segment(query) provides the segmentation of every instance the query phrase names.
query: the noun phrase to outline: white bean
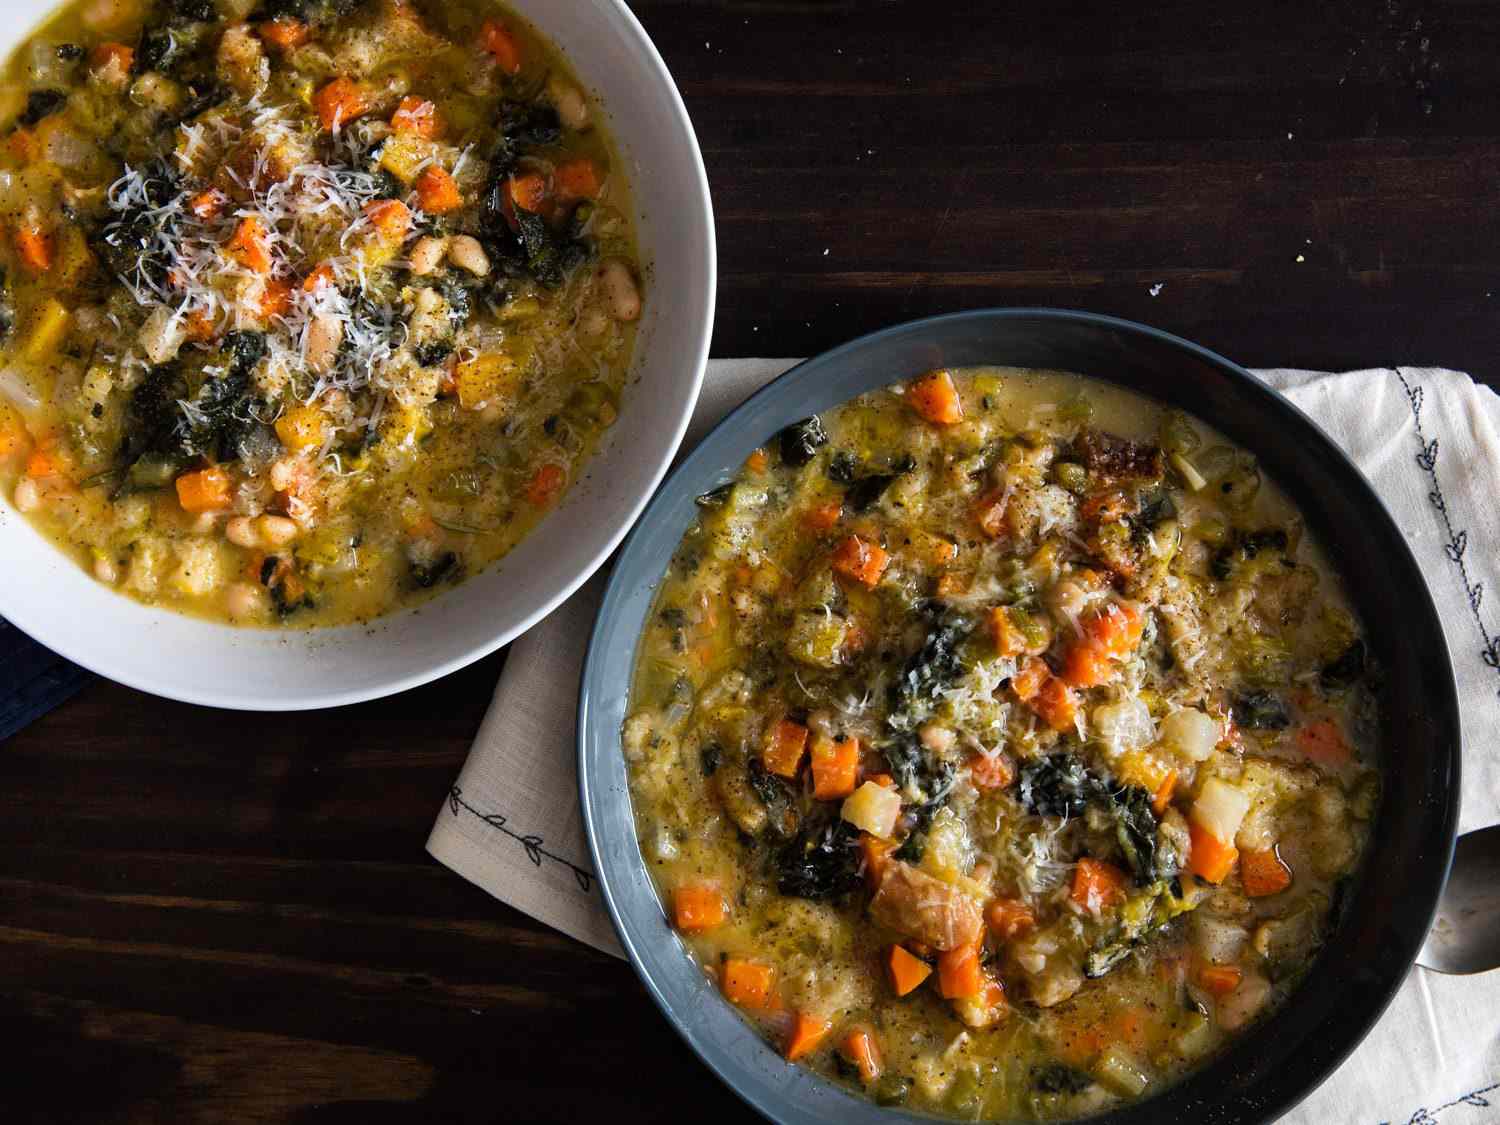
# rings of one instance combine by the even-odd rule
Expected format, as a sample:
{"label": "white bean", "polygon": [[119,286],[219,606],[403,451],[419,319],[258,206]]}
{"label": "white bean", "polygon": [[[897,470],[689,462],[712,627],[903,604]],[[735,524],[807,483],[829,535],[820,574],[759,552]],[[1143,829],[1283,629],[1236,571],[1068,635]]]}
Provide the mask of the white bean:
{"label": "white bean", "polygon": [[31,512],[40,507],[42,498],[40,490],[35,481],[29,477],[24,477],[17,484],[14,491],[14,502],[17,509],[22,512]]}
{"label": "white bean", "polygon": [[223,513],[217,512],[203,512],[196,517],[191,526],[193,533],[200,536],[211,534],[217,526],[219,516]]}
{"label": "white bean", "polygon": [[305,363],[311,372],[321,375],[331,369],[343,338],[343,324],[338,318],[326,313],[319,313],[312,320],[305,331],[304,346]]}
{"label": "white bean", "polygon": [[146,319],[138,334],[138,342],[153,364],[162,364],[175,357],[186,337],[186,328],[184,318],[177,315],[173,306],[163,305],[157,307]]}
{"label": "white bean", "polygon": [[563,125],[572,131],[581,131],[589,127],[590,121],[588,105],[581,92],[575,86],[553,77],[547,84],[547,93]]}
{"label": "white bean", "polygon": [[118,569],[114,561],[106,555],[101,554],[94,557],[93,572],[97,580],[106,584],[112,585],[118,580]]}
{"label": "white bean", "polygon": [[582,315],[579,322],[580,328],[585,335],[594,338],[602,337],[609,327],[610,319],[602,310],[595,307],[590,307]]}
{"label": "white bean", "polygon": [[260,544],[260,538],[251,520],[247,517],[240,516],[230,519],[225,527],[225,537],[232,544],[249,549],[257,548]]}
{"label": "white bean", "polygon": [[256,519],[256,529],[261,539],[268,545],[274,547],[283,546],[293,541],[301,530],[296,522],[284,517],[272,515],[262,515]]}
{"label": "white bean", "polygon": [[631,322],[639,317],[641,309],[641,299],[638,287],[627,265],[618,259],[610,259],[600,265],[596,277],[604,297],[607,310],[612,318],[621,322]]}
{"label": "white bean", "polygon": [[490,262],[482,246],[476,238],[468,235],[460,235],[453,238],[448,249],[448,258],[454,265],[480,277],[486,276],[490,270]]}
{"label": "white bean", "polygon": [[229,587],[226,596],[226,609],[231,618],[243,618],[253,616],[262,608],[262,591],[250,583],[237,583]]}
{"label": "white bean", "polygon": [[437,269],[449,247],[447,238],[433,236],[424,236],[415,243],[409,255],[410,270],[414,275],[425,276]]}

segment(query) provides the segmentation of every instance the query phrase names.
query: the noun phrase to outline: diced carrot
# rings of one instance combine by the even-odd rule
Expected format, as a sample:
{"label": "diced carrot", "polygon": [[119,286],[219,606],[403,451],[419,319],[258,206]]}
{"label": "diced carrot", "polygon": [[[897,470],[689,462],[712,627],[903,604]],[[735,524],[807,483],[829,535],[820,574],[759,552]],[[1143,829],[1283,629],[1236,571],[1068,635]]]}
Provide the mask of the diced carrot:
{"label": "diced carrot", "polygon": [[1035,928],[1036,920],[1035,914],[1030,906],[1018,900],[1003,898],[997,898],[990,903],[986,910],[986,919],[991,932],[998,938],[1009,940],[1023,936]]}
{"label": "diced carrot", "polygon": [[1139,1008],[1129,1007],[1116,1012],[1108,1022],[1108,1034],[1113,1040],[1134,1050],[1142,1050],[1146,1045],[1148,1034],[1147,1022],[1144,1014]]}
{"label": "diced carrot", "polygon": [[54,253],[54,244],[51,235],[47,232],[33,226],[22,226],[15,231],[14,239],[17,251],[24,265],[33,272],[40,273],[47,271],[52,264]]}
{"label": "diced carrot", "polygon": [[795,1016],[785,1047],[785,1056],[790,1062],[806,1056],[816,1050],[831,1029],[831,1022],[804,1011],[798,1011]]}
{"label": "diced carrot", "polygon": [[1086,521],[1093,523],[1102,523],[1117,522],[1134,510],[1135,505],[1134,494],[1128,494],[1118,489],[1109,489],[1089,495],[1080,506],[1080,516]]}
{"label": "diced carrot", "polygon": [[876,773],[869,776],[865,779],[884,788],[895,788],[896,784],[893,777],[887,773]]}
{"label": "diced carrot", "polygon": [[1024,702],[1029,701],[1037,696],[1045,682],[1051,678],[1051,673],[1045,662],[1038,657],[1029,657],[1020,667],[1015,675],[1011,677],[1010,686],[1016,697]]}
{"label": "diced carrot", "polygon": [[202,220],[209,220],[218,216],[222,211],[228,198],[216,189],[209,189],[193,196],[188,202],[187,206],[191,214]]}
{"label": "diced carrot", "polygon": [[726,912],[722,891],[717,883],[693,883],[677,887],[673,895],[675,922],[677,929],[686,933],[702,932],[718,926],[725,920]]}
{"label": "diced carrot", "polygon": [[824,532],[833,528],[842,516],[843,506],[841,498],[834,498],[813,506],[804,513],[802,523],[808,529],[815,532]]}
{"label": "diced carrot", "polygon": [[773,967],[756,962],[730,957],[723,964],[721,989],[730,1001],[742,1007],[753,1009],[764,1009],[771,1005],[775,971]]}
{"label": "diced carrot", "polygon": [[482,25],[480,31],[481,43],[485,51],[491,55],[503,71],[510,74],[515,74],[521,69],[522,59],[520,44],[514,35],[501,22],[488,18]]}
{"label": "diced carrot", "polygon": [[1010,786],[1015,778],[1015,772],[1007,758],[1001,752],[993,755],[975,754],[969,760],[970,779],[976,788],[987,791],[1004,789]]}
{"label": "diced carrot", "polygon": [[1239,985],[1243,977],[1242,971],[1238,966],[1205,964],[1199,967],[1195,975],[1198,984],[1207,991],[1218,998],[1234,991]]}
{"label": "diced carrot", "polygon": [[542,212],[547,196],[546,178],[536,173],[524,173],[511,176],[508,182],[509,194],[512,205],[522,210],[534,213]]}
{"label": "diced carrot", "polygon": [[968,588],[969,580],[967,576],[950,572],[942,574],[938,579],[934,589],[935,597],[942,599],[951,598],[963,594]]}
{"label": "diced carrot", "polygon": [[938,961],[939,992],[944,999],[966,998],[979,995],[984,987],[986,979],[980,964],[978,944],[960,946],[940,953]]}
{"label": "diced carrot", "polygon": [[806,750],[809,734],[807,727],[784,717],[771,727],[767,734],[762,750],[762,761],[768,771],[783,777],[790,778],[796,776]]}
{"label": "diced carrot", "polygon": [[126,44],[115,42],[107,42],[96,45],[90,52],[89,60],[91,69],[100,72],[115,67],[121,75],[128,75],[132,66],[135,50]]}
{"label": "diced carrot", "polygon": [[200,308],[190,311],[184,320],[188,340],[199,342],[209,342],[216,336],[216,326],[214,318],[211,313],[204,309]]}
{"label": "diced carrot", "polygon": [[1093,914],[1124,901],[1129,880],[1125,872],[1112,864],[1086,856],[1078,860],[1070,893],[1073,901]]}
{"label": "diced carrot", "polygon": [[230,506],[232,499],[232,483],[228,471],[218,466],[212,466],[205,469],[184,473],[176,478],[175,487],[180,505],[185,511],[194,513],[223,510]]}
{"label": "diced carrot", "polygon": [[560,466],[550,463],[540,467],[532,477],[525,487],[524,493],[529,502],[536,506],[541,507],[551,503],[560,491],[565,481],[565,472]]}
{"label": "diced carrot", "polygon": [[1123,657],[1132,652],[1139,643],[1144,629],[1144,618],[1138,607],[1128,602],[1111,602],[1088,614],[1080,623],[1085,636],[1107,655],[1113,657]]}
{"label": "diced carrot", "polygon": [[975,518],[984,534],[991,538],[1000,538],[1007,533],[1005,518],[1008,505],[1008,498],[1002,490],[996,490],[982,496],[975,505]]}
{"label": "diced carrot", "polygon": [[1266,849],[1246,849],[1240,856],[1240,873],[1245,893],[1251,897],[1264,897],[1278,893],[1288,887],[1292,881],[1291,869],[1281,857],[1278,848],[1274,845]]}
{"label": "diced carrot", "polygon": [[263,288],[258,307],[261,320],[268,320],[275,316],[282,316],[289,310],[291,303],[291,284],[285,280],[268,278]]}
{"label": "diced carrot", "polygon": [[1078,710],[1078,697],[1061,679],[1049,676],[1029,704],[1039,717],[1053,730],[1062,732],[1074,729]]}
{"label": "diced carrot", "polygon": [[402,98],[390,121],[394,133],[432,139],[441,135],[444,130],[444,123],[434,102],[412,95],[408,95]]}
{"label": "diced carrot", "polygon": [[933,970],[931,966],[897,943],[891,946],[885,959],[891,985],[897,996],[904,996],[912,992],[928,978]]}
{"label": "diced carrot", "polygon": [[594,163],[586,158],[579,158],[556,165],[553,175],[554,188],[559,199],[566,203],[595,198],[600,193],[601,183]]}
{"label": "diced carrot", "polygon": [[952,425],[962,420],[963,414],[961,403],[950,373],[940,369],[922,376],[909,385],[906,394],[907,400],[918,415],[927,421],[942,425]]}
{"label": "diced carrot", "polygon": [[321,263],[312,270],[303,281],[302,288],[305,292],[314,293],[324,284],[331,285],[336,284],[336,274],[333,268],[327,263]]}
{"label": "diced carrot", "polygon": [[34,130],[24,127],[16,127],[7,139],[7,148],[13,156],[24,162],[34,161],[40,152],[40,146]]}
{"label": "diced carrot", "polygon": [[858,1070],[862,1082],[867,1085],[874,1083],[880,1077],[882,1070],[881,1060],[874,1032],[866,1027],[856,1027],[847,1034],[840,1047],[840,1052],[844,1059]]}
{"label": "diced carrot", "polygon": [[246,268],[258,273],[267,273],[271,268],[270,233],[264,222],[256,214],[243,217],[225,248],[228,254]]}
{"label": "diced carrot", "polygon": [[872,890],[878,888],[882,874],[891,854],[897,846],[894,842],[883,840],[865,831],[860,837],[860,843],[866,879]]}
{"label": "diced carrot", "polygon": [[1170,770],[1153,795],[1152,805],[1154,813],[1159,817],[1165,812],[1173,797],[1179,773],[1176,768]]}
{"label": "diced carrot", "polygon": [[1025,636],[1016,624],[1012,613],[1008,607],[992,607],[988,617],[988,626],[991,639],[998,654],[1005,657],[1012,657],[1021,655],[1027,647]]}
{"label": "diced carrot", "polygon": [[1189,872],[1211,883],[1221,883],[1233,867],[1238,855],[1237,849],[1231,844],[1220,841],[1214,834],[1200,825],[1196,819],[1189,817],[1190,840],[1190,851],[1188,863]]}
{"label": "diced carrot", "polygon": [[1298,748],[1310,758],[1319,763],[1331,766],[1345,765],[1352,760],[1352,749],[1336,721],[1325,718],[1309,724],[1298,730],[1296,740]]}
{"label": "diced carrot", "polygon": [[344,77],[338,77],[327,83],[316,92],[313,99],[314,107],[324,128],[331,132],[335,131],[364,114],[369,107],[365,92],[356,82]]}
{"label": "diced carrot", "polygon": [[755,450],[747,457],[745,465],[748,470],[755,473],[764,473],[769,465],[769,457],[763,446]]}
{"label": "diced carrot", "polygon": [[261,23],[256,27],[260,37],[266,43],[283,51],[289,51],[305,43],[310,37],[311,32],[308,24],[292,16],[279,16]]}
{"label": "diced carrot", "polygon": [[420,205],[423,210],[433,214],[443,214],[459,209],[463,203],[462,195],[452,176],[444,169],[435,165],[431,165],[418,176],[415,185]]}
{"label": "diced carrot", "polygon": [[33,450],[27,459],[25,467],[25,475],[33,479],[42,480],[61,474],[61,465],[52,452],[45,448],[38,448]]}
{"label": "diced carrot", "polygon": [[847,738],[837,741],[821,736],[813,741],[810,756],[815,798],[821,800],[841,799],[850,795],[855,789],[860,753],[860,744],[857,739]]}
{"label": "diced carrot", "polygon": [[412,216],[410,211],[402,201],[393,199],[377,199],[364,204],[363,212],[381,236],[393,242],[403,240],[411,226]]}
{"label": "diced carrot", "polygon": [[877,584],[889,564],[889,554],[877,544],[867,542],[856,535],[851,535],[839,543],[833,552],[832,565],[836,572],[872,588]]}
{"label": "diced carrot", "polygon": [[1109,659],[1099,648],[1089,642],[1080,642],[1071,646],[1064,657],[1059,677],[1067,685],[1078,688],[1090,688],[1106,682],[1110,677],[1112,669]]}

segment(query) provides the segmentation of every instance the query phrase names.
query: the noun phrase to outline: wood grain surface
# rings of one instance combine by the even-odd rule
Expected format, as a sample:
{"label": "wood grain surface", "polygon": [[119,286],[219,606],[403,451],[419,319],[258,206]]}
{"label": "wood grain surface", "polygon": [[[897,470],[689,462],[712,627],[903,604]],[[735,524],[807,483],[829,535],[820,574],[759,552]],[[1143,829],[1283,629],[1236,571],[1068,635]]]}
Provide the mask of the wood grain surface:
{"label": "wood grain surface", "polygon": [[[1074,307],[1125,315],[1186,335],[1247,364],[1329,367],[1441,363],[1500,383],[1500,220],[1494,199],[1500,152],[1500,5],[1383,0],[1244,4],[939,3],[788,0],[704,3],[640,0],[634,6],[680,84],[704,148],[717,210],[721,275],[715,355],[811,353],[905,317],[992,304]],[[428,859],[421,846],[481,718],[503,657],[495,656],[441,682],[380,703],[309,715],[243,716],[167,703],[102,682],[0,747],[0,1028],[6,1032],[6,1122],[514,1122],[749,1118],[667,1028],[628,969],[506,909]]]}

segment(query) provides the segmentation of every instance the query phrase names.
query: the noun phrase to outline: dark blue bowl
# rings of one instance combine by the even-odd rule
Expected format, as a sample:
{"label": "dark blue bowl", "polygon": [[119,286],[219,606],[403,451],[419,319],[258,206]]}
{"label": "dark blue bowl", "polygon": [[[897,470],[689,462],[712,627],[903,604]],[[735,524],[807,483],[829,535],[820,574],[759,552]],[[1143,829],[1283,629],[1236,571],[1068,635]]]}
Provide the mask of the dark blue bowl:
{"label": "dark blue bowl", "polygon": [[1295,500],[1343,576],[1367,626],[1373,656],[1383,668],[1384,792],[1364,870],[1338,907],[1335,929],[1304,983],[1285,1006],[1188,1079],[1150,1099],[1095,1119],[1120,1125],[1189,1120],[1202,1124],[1274,1120],[1322,1082],[1368,1033],[1402,982],[1426,934],[1451,860],[1457,821],[1460,759],[1458,702],[1444,636],[1420,570],[1395,522],[1358,469],[1306,415],[1239,367],[1196,345],[1139,324],[1077,312],[1018,309],[977,311],[917,321],[866,336],[801,364],[755,394],[717,426],[668,478],[641,517],[614,566],[584,666],[578,715],[580,792],[584,819],[600,884],[622,944],[656,1003],[699,1056],[747,1102],[773,1120],[791,1123],[929,1120],[871,1104],[780,1058],[721,997],[680,945],[655,895],[636,841],[620,735],[635,649],[659,579],[697,510],[693,498],[734,475],[750,452],[788,423],[934,367],[992,364],[1071,370],[1131,388],[1207,421],[1258,457],[1263,471]]}

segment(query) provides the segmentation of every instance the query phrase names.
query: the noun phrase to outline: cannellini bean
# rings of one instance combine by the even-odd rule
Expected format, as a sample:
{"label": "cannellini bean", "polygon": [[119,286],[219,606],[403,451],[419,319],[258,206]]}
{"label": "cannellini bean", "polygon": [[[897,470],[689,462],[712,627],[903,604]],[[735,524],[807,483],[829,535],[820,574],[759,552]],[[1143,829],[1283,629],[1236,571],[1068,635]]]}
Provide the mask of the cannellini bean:
{"label": "cannellini bean", "polygon": [[263,596],[259,588],[249,583],[242,582],[230,586],[226,595],[226,609],[231,618],[241,618],[253,616],[261,609]]}
{"label": "cannellini bean", "polygon": [[270,72],[269,62],[265,57],[260,41],[244,23],[227,28],[221,37],[216,56],[218,72],[235,91],[247,98],[260,93],[268,83]]}
{"label": "cannellini bean", "polygon": [[921,727],[918,732],[919,740],[926,749],[939,753],[945,752],[951,749],[955,744],[957,736],[953,730],[937,724],[928,723]]}
{"label": "cannellini bean", "polygon": [[186,337],[185,319],[177,315],[174,307],[163,305],[158,307],[147,317],[138,334],[138,342],[153,364],[162,364],[175,357]]}
{"label": "cannellini bean", "polygon": [[14,491],[14,502],[17,509],[22,512],[30,512],[36,510],[41,504],[41,495],[40,490],[35,481],[29,477],[25,477],[18,482]]}
{"label": "cannellini bean", "polygon": [[96,555],[93,566],[93,573],[97,580],[106,584],[112,585],[119,579],[118,569],[114,561],[108,555]]}
{"label": "cannellini bean", "polygon": [[424,276],[431,273],[438,268],[449,248],[448,238],[434,236],[424,236],[415,243],[409,255],[409,265],[412,273],[419,276]]}
{"label": "cannellini bean", "polygon": [[260,538],[250,518],[241,516],[230,519],[225,527],[225,537],[230,543],[247,549],[258,547],[260,543]]}
{"label": "cannellini bean", "polygon": [[480,277],[486,276],[490,270],[490,263],[486,253],[477,239],[468,235],[460,235],[453,238],[448,249],[448,259],[454,265]]}
{"label": "cannellini bean", "polygon": [[255,522],[256,530],[261,540],[268,545],[274,547],[283,546],[293,541],[301,530],[296,522],[287,518],[268,514],[258,517]]}
{"label": "cannellini bean", "polygon": [[309,370],[317,374],[325,373],[331,369],[343,338],[343,324],[336,316],[321,312],[313,318],[305,331],[304,344],[304,359]]}
{"label": "cannellini bean", "polygon": [[214,512],[203,512],[196,517],[191,526],[192,531],[198,535],[207,535],[214,531],[217,525],[220,513]]}
{"label": "cannellini bean", "polygon": [[581,131],[589,127],[590,121],[588,105],[581,92],[574,86],[560,79],[554,77],[547,82],[547,94],[555,109],[562,124],[570,130]]}
{"label": "cannellini bean", "polygon": [[294,458],[286,457],[274,462],[270,468],[269,479],[273,489],[277,491],[286,491],[291,487],[295,480],[297,473],[297,463]]}
{"label": "cannellini bean", "polygon": [[627,265],[618,259],[610,259],[601,264],[595,275],[604,298],[605,307],[611,317],[619,322],[631,322],[639,317],[641,309],[641,299],[638,287]]}
{"label": "cannellini bean", "polygon": [[135,18],[139,13],[139,6],[136,0],[91,0],[79,14],[84,25],[91,31],[100,32],[110,31]]}
{"label": "cannellini bean", "polygon": [[580,318],[579,325],[583,333],[587,336],[597,338],[604,335],[610,324],[610,318],[600,309],[593,306],[584,311]]}

